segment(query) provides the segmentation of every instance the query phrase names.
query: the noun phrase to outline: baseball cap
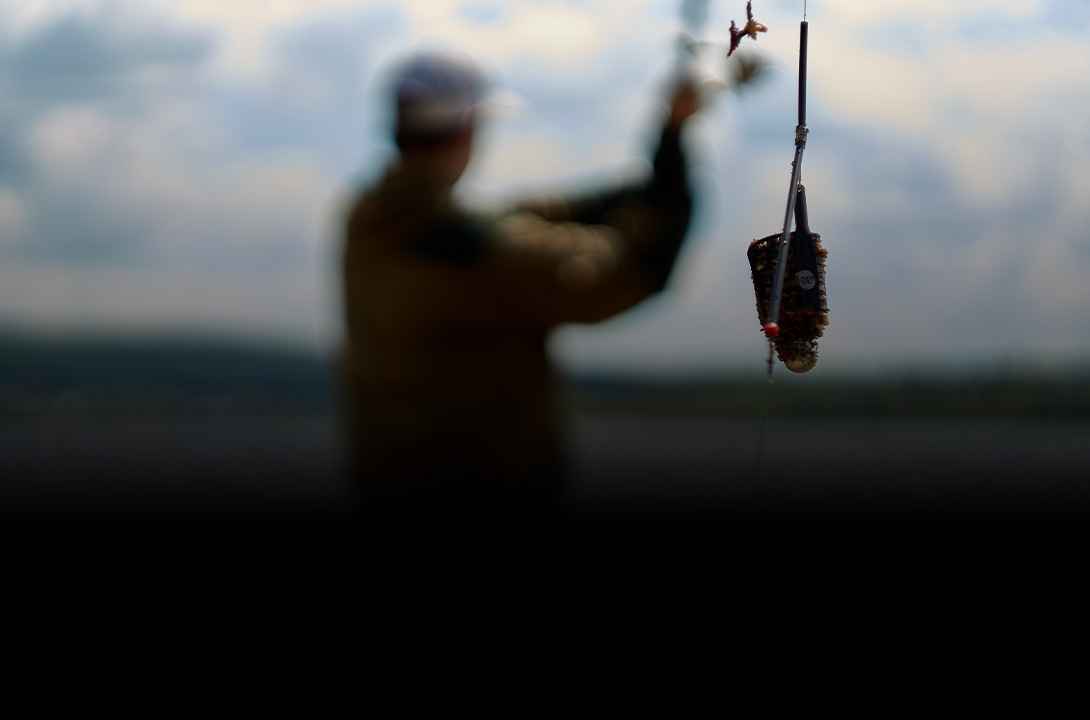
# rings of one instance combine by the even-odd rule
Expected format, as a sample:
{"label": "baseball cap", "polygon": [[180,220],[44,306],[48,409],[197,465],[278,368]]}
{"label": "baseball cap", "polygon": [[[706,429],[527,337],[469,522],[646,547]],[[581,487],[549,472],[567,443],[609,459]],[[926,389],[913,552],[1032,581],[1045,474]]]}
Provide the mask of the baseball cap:
{"label": "baseball cap", "polygon": [[468,126],[486,100],[489,89],[488,84],[480,70],[468,60],[452,56],[433,53],[422,53],[406,59],[393,71],[390,92],[394,107],[394,133],[400,136],[435,136],[458,131]]}

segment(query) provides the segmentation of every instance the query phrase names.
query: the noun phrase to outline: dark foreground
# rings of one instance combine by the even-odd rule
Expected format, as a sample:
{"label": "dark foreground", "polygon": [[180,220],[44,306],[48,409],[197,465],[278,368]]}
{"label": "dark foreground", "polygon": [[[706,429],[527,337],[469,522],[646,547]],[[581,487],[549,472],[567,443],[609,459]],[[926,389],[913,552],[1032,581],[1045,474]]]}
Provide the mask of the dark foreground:
{"label": "dark foreground", "polygon": [[[902,510],[1090,510],[1090,424],[989,419],[955,421],[918,419],[800,421],[769,419],[762,454],[760,422],[706,417],[639,417],[584,414],[575,421],[576,511],[607,511]],[[353,509],[334,425],[330,417],[257,418],[231,420],[115,421],[98,424],[52,421],[5,427],[0,434],[0,468],[3,507],[8,510],[73,510],[342,512]]]}
{"label": "dark foreground", "polygon": [[[891,381],[784,380],[771,390],[758,377],[689,381],[664,385],[631,380],[587,379],[573,385],[571,443],[575,476],[571,508],[576,513],[880,510],[941,511],[1090,510],[1090,383],[1064,375],[1057,382],[1008,373],[1004,378],[969,382],[938,378]],[[344,454],[338,435],[331,373],[323,360],[300,353],[195,341],[38,340],[0,337],[0,509],[11,511],[173,511],[347,513],[356,509],[344,472]]]}

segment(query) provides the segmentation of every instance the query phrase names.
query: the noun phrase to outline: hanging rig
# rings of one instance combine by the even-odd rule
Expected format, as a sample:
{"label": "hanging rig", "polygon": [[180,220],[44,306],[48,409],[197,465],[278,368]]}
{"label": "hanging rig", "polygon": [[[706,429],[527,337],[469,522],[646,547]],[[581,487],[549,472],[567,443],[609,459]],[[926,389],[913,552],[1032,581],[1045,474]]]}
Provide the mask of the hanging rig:
{"label": "hanging rig", "polygon": [[[802,184],[802,166],[808,138],[807,113],[808,8],[805,0],[800,35],[798,98],[798,121],[795,132],[795,150],[782,230],[752,242],[748,251],[761,328],[768,341],[768,376],[771,381],[777,356],[791,372],[803,373],[813,369],[817,364],[818,339],[829,322],[825,279],[826,253],[819,235],[810,231],[805,190]],[[699,49],[706,47],[724,48],[731,64],[732,89],[741,90],[761,74],[763,61],[734,53],[747,37],[754,42],[769,28],[755,18],[751,1],[746,3],[746,22],[741,28],[732,20],[729,46],[697,40],[691,33],[697,34],[707,21],[709,0],[682,0],[682,16],[687,29],[680,37],[679,70],[690,75]],[[725,88],[727,84],[713,81],[704,85],[709,88]]]}
{"label": "hanging rig", "polygon": [[[808,36],[808,24],[804,2],[804,18],[800,25],[800,49],[798,99],[798,122],[795,134],[795,151],[782,231],[751,243],[748,253],[762,330],[769,341],[768,376],[772,380],[775,355],[793,372],[803,373],[813,369],[817,362],[817,341],[828,324],[828,311],[825,278],[825,262],[827,255],[818,236],[809,227],[805,188],[801,184],[803,159],[809,133],[806,119]],[[793,221],[796,229],[790,232]]]}

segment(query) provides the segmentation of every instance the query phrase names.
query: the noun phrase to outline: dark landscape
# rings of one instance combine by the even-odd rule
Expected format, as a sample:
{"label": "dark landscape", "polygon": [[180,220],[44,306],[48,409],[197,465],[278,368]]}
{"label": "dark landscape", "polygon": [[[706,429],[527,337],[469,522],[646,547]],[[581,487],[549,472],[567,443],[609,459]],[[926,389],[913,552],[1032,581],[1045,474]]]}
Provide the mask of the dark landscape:
{"label": "dark landscape", "polygon": [[[841,377],[782,378],[770,387],[759,372],[671,379],[588,375],[569,380],[571,447],[576,469],[576,512],[858,511],[863,510],[956,511],[1090,510],[1090,383],[1072,374],[1018,372],[1010,369],[972,376],[914,372],[863,380]],[[7,511],[95,511],[348,512],[354,507],[343,475],[344,455],[338,432],[335,379],[328,360],[303,350],[206,338],[45,337],[9,331],[0,338],[0,506]]]}

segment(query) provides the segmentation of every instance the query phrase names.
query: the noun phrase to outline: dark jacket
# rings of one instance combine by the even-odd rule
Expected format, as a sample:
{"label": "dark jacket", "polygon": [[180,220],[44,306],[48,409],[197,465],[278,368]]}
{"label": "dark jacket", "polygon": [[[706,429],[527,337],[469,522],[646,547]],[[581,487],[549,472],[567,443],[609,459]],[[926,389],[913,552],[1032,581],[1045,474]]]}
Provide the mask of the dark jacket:
{"label": "dark jacket", "polygon": [[664,288],[687,231],[692,201],[679,131],[666,129],[655,150],[652,176],[644,182],[581,198],[527,202],[495,218],[474,215],[457,206],[448,193],[394,165],[376,186],[362,194],[349,214],[344,253],[344,301],[347,336],[344,358],[348,416],[355,467],[364,496],[401,496],[475,502],[499,498],[555,499],[564,490],[563,429],[546,344],[550,330],[564,323],[594,323],[616,315]]}

